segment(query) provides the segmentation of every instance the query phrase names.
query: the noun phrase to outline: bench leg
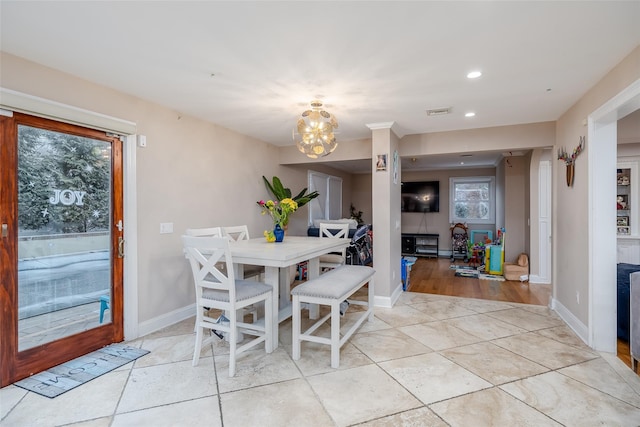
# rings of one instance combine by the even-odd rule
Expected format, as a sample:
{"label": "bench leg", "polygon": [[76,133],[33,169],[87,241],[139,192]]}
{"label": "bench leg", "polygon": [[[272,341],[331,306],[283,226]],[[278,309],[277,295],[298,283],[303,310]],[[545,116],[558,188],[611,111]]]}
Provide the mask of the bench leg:
{"label": "bench leg", "polygon": [[341,301],[335,300],[331,302],[331,367],[335,369],[339,368],[340,348],[340,305]]}
{"label": "bench leg", "polygon": [[299,296],[293,294],[292,301],[292,357],[295,361],[300,359],[301,342],[300,343],[301,323],[301,307],[300,303]]}
{"label": "bench leg", "polygon": [[369,313],[368,319],[369,323],[374,321],[374,312],[373,314],[374,300],[375,297],[374,292],[374,282],[372,277],[369,281],[368,286],[368,305],[367,309],[370,310],[370,315]]}

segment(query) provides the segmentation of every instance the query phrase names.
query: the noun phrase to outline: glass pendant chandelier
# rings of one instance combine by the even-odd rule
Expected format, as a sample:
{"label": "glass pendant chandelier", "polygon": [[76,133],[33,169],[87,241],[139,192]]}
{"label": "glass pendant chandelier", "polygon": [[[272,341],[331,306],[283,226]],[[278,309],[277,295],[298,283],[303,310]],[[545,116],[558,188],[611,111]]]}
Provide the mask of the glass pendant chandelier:
{"label": "glass pendant chandelier", "polygon": [[337,146],[334,130],[339,127],[335,116],[322,109],[323,104],[320,100],[315,100],[310,103],[312,109],[303,112],[297,123],[297,129],[298,137],[296,140],[297,147],[301,152],[311,158],[317,158],[326,156],[333,152]]}

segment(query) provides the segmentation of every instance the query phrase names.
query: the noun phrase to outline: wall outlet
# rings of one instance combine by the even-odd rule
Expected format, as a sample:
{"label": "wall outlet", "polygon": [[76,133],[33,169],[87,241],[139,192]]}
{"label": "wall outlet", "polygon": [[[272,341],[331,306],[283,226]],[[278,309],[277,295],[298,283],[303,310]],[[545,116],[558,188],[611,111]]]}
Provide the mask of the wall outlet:
{"label": "wall outlet", "polygon": [[161,223],[160,226],[160,234],[168,234],[173,233],[173,223]]}

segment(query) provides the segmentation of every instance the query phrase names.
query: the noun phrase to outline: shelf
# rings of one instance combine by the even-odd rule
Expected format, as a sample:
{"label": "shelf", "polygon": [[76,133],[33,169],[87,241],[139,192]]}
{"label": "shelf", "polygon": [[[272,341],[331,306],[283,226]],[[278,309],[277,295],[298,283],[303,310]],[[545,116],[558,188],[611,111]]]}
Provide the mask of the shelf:
{"label": "shelf", "polygon": [[419,256],[429,256],[438,257],[439,249],[439,234],[402,234],[402,255]]}

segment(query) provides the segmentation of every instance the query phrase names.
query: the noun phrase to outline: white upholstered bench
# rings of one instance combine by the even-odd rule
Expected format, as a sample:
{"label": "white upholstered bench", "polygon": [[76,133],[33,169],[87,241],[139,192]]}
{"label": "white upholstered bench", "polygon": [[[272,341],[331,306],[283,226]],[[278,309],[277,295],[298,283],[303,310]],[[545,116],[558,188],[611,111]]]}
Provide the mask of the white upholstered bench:
{"label": "white upholstered bench", "polygon": [[[375,272],[373,268],[367,266],[343,265],[297,286],[291,291],[293,303],[292,311],[293,323],[293,344],[292,355],[294,360],[300,360],[301,341],[307,341],[331,345],[331,368],[339,368],[339,353],[342,346],[362,323],[366,318],[373,322],[374,290],[373,277]],[[340,338],[340,303],[347,299],[367,283],[368,281],[368,301],[348,300],[350,304],[367,306],[367,310],[360,313],[354,325]],[[326,305],[331,306],[331,312],[318,320],[309,328],[305,332],[301,332],[301,309],[303,303]],[[329,338],[313,335],[313,333],[324,323],[331,318],[331,333]]]}

